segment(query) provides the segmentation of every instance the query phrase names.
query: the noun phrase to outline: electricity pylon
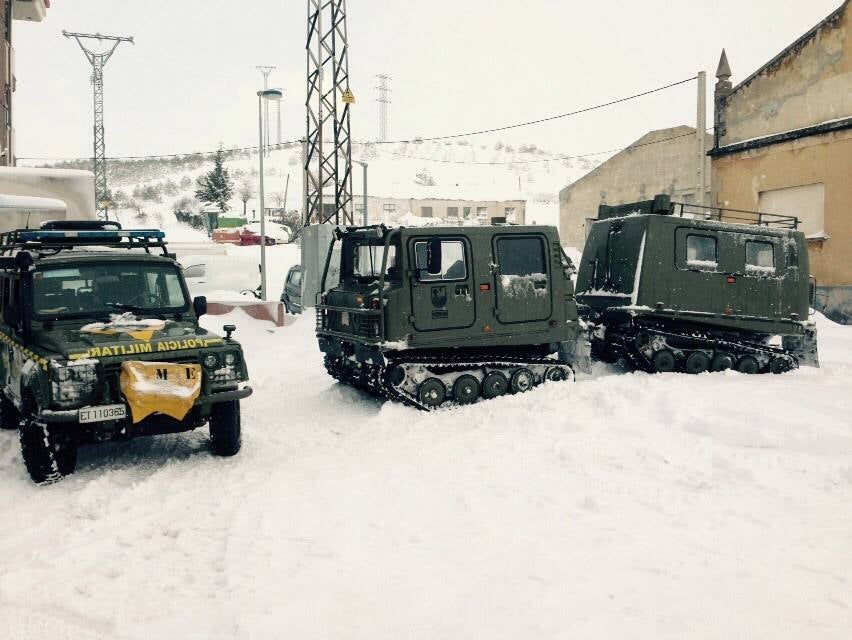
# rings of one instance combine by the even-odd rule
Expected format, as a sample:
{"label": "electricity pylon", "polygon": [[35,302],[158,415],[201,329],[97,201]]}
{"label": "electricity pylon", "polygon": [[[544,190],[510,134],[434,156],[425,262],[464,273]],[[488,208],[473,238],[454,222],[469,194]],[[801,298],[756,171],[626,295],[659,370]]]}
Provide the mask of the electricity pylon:
{"label": "electricity pylon", "polygon": [[[103,104],[103,68],[121,42],[135,43],[132,37],[122,37],[97,34],[70,33],[63,30],[63,35],[69,38],[74,37],[92,67],[91,82],[93,86],[94,99],[93,150],[93,169],[95,177],[95,197],[97,212],[100,217],[108,220],[108,215],[111,198],[107,182],[107,165],[106,161]],[[82,41],[87,39],[93,39],[112,42],[112,46],[105,51],[97,53],[87,48]]]}

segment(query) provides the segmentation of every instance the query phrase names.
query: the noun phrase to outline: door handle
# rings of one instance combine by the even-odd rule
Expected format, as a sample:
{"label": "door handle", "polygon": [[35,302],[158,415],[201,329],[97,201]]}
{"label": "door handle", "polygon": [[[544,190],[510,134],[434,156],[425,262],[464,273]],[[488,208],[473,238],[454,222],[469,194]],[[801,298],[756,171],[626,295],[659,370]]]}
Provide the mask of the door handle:
{"label": "door handle", "polygon": [[468,285],[464,284],[466,285],[457,285],[455,289],[455,295],[458,296],[466,296],[469,294],[469,290]]}

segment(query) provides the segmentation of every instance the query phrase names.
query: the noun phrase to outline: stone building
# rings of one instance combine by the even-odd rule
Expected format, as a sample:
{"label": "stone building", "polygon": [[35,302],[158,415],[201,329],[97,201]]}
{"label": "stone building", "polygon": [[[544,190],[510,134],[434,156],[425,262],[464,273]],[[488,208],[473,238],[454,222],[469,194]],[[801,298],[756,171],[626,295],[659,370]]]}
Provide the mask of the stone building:
{"label": "stone building", "polygon": [[14,48],[12,44],[13,20],[40,21],[44,19],[47,9],[50,5],[50,0],[0,0],[2,7],[0,11],[0,30],[3,40],[0,50],[0,74],[2,81],[2,92],[0,92],[0,166],[11,166],[15,165],[14,156],[14,134],[12,106],[12,95],[15,89]]}
{"label": "stone building", "polygon": [[[560,220],[560,234],[563,244],[581,249],[585,245],[587,219],[597,218],[598,207],[602,204],[615,205],[651,199],[657,194],[667,193],[676,201],[692,203],[703,199],[696,198],[698,156],[695,129],[686,125],[649,132],[580,179],[560,191],[559,198]],[[709,175],[710,161],[708,157],[704,173]],[[707,135],[707,147],[712,146],[712,137]],[[710,200],[708,192],[704,199]]]}
{"label": "stone building", "polygon": [[717,206],[798,216],[809,240],[810,268],[817,281],[817,306],[836,320],[852,322],[852,5],[846,0],[839,8],[736,86],[730,82],[731,70],[724,50],[720,61],[715,92],[715,138],[712,150],[712,189]]}
{"label": "stone building", "polygon": [[[423,219],[435,219],[436,223],[445,224],[488,224],[495,218],[505,218],[507,222],[522,224],[526,223],[526,202],[522,200],[472,200],[429,198],[385,198],[368,196],[368,220],[371,224],[383,222],[390,223],[402,220],[407,216]],[[355,220],[360,223],[363,211],[363,195],[357,194],[353,196]],[[428,223],[428,220],[419,220],[418,223]]]}

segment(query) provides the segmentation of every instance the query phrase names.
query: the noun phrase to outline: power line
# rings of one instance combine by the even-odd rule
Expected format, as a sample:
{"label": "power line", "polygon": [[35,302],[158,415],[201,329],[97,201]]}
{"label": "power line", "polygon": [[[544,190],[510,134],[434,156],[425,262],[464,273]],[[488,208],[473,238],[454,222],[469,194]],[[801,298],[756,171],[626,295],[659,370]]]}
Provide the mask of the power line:
{"label": "power line", "polygon": [[[588,112],[621,103],[658,92],[693,81],[698,77],[693,77],[640,93],[577,110],[540,119],[501,127],[473,132],[423,138],[419,137],[406,140],[402,140],[382,142],[362,143],[376,145],[409,144],[458,138],[517,128]],[[679,136],[649,143],[576,156],[562,156],[553,158],[549,160],[539,159],[532,161],[521,161],[501,163],[474,163],[455,161],[443,161],[448,163],[467,164],[514,164],[549,161],[557,161],[566,157],[581,158],[593,155],[601,155],[648,144],[654,144],[676,138],[695,134],[684,134],[684,136]],[[106,159],[117,160],[148,159],[214,154],[216,150],[199,152],[156,154],[129,156],[113,156]],[[22,160],[82,160],[87,158],[81,157],[62,158],[40,157],[28,157],[18,156]],[[226,149],[225,152],[255,151],[260,148],[256,145]],[[442,162],[431,158],[420,158],[392,152],[387,152],[420,160]],[[274,146],[281,146],[298,142],[300,140],[290,140]]]}
{"label": "power line", "polygon": [[530,121],[493,128],[469,132],[424,138],[418,138],[407,140],[388,141],[384,144],[394,144],[427,141],[435,141],[462,137],[466,137],[508,130],[542,123],[584,113],[649,95],[671,88],[696,80],[697,75],[689,78],[626,97],[569,112],[546,117]]}

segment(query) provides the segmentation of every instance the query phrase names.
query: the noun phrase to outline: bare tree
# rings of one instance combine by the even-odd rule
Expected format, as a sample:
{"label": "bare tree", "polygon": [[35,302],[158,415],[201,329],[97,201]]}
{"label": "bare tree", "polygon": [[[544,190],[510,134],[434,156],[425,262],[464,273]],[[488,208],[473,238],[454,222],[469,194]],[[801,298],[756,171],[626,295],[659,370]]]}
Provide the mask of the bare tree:
{"label": "bare tree", "polygon": [[238,196],[243,204],[243,217],[246,217],[247,213],[247,203],[255,194],[254,186],[251,181],[245,180],[240,185],[238,191]]}

